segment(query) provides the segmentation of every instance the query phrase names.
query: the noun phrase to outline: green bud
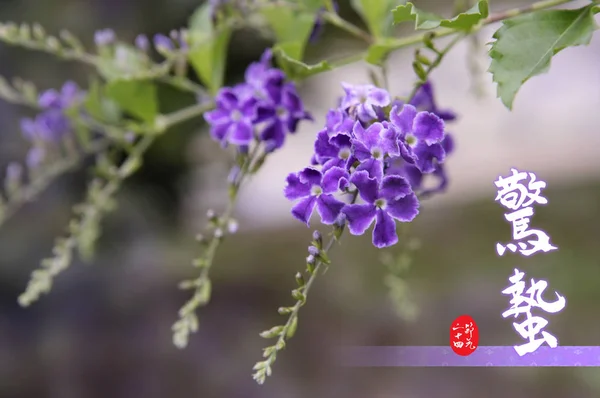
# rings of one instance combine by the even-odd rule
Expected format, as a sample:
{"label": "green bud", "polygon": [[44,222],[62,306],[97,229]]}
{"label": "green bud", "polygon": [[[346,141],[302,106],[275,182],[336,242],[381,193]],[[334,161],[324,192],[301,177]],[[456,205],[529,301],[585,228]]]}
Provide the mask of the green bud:
{"label": "green bud", "polygon": [[419,62],[415,61],[414,61],[412,65],[414,71],[421,81],[425,81],[427,78],[427,73],[423,67]]}
{"label": "green bud", "polygon": [[299,271],[295,276],[296,281],[299,287],[301,287],[305,285],[305,281],[301,273]]}
{"label": "green bud", "polygon": [[268,330],[264,331],[259,334],[260,336],[261,337],[266,339],[278,337],[280,335],[284,328],[283,326],[276,326]]}
{"label": "green bud", "polygon": [[293,337],[297,329],[298,323],[298,317],[296,316],[294,316],[291,321],[290,325],[287,331],[286,336],[288,339]]}

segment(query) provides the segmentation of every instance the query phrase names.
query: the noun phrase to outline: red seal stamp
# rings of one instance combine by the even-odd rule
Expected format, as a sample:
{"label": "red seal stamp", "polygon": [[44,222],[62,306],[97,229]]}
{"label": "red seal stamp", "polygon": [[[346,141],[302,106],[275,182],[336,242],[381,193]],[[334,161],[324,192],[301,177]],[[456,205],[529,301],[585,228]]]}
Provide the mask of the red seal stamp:
{"label": "red seal stamp", "polygon": [[473,353],[478,346],[478,342],[479,336],[478,331],[478,327],[473,318],[468,315],[461,315],[453,321],[450,327],[450,346],[455,353],[462,356],[467,356]]}

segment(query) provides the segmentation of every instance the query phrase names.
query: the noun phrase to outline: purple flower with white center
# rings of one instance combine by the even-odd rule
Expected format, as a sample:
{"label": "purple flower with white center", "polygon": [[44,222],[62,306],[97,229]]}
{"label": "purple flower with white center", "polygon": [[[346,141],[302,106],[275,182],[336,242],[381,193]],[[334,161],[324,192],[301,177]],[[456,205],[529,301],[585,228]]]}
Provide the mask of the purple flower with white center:
{"label": "purple flower with white center", "polygon": [[285,79],[284,73],[279,69],[272,67],[272,51],[268,48],[262,54],[259,62],[254,62],[249,65],[245,72],[245,87],[248,91],[248,93],[262,99],[267,100],[278,96],[280,91],[284,85]]}
{"label": "purple flower with white center", "polygon": [[253,131],[253,124],[255,117],[255,99],[240,99],[234,90],[230,88],[222,88],[216,96],[216,109],[209,112],[205,113],[204,118],[211,126],[210,131],[212,138],[220,143],[224,148],[229,143],[236,145],[249,145],[254,138]]}
{"label": "purple flower with white center", "polygon": [[326,170],[332,167],[340,167],[344,169],[349,170],[355,160],[354,156],[352,154],[352,139],[350,135],[341,133],[331,137],[327,129],[323,129],[317,134],[317,138],[314,145],[316,165],[317,164],[323,165],[323,170]]}
{"label": "purple flower with white center", "polygon": [[135,39],[135,46],[139,49],[145,52],[149,50],[150,43],[148,37],[143,34],[139,34]]}
{"label": "purple flower with white center", "polygon": [[102,46],[106,46],[114,43],[116,39],[116,37],[115,32],[111,29],[104,29],[102,30],[96,31],[94,35],[94,41],[96,45],[100,47]]}
{"label": "purple flower with white center", "polygon": [[[446,188],[448,184],[448,178],[446,174],[444,164],[440,163],[435,163],[435,169],[430,173],[424,174],[413,164],[408,163],[401,158],[396,158],[388,160],[384,175],[400,175],[408,180],[414,192],[421,198],[427,197],[433,194],[443,192]],[[447,134],[441,144],[444,149],[446,156],[452,153],[454,149],[454,141],[451,135]],[[425,188],[423,184],[428,175],[435,177],[438,181],[437,185],[431,188]]]}
{"label": "purple flower with white center", "polygon": [[338,167],[334,167],[323,173],[317,169],[311,168],[306,168],[300,172],[288,175],[287,180],[287,185],[284,190],[285,197],[290,200],[299,200],[297,204],[293,206],[292,211],[293,216],[304,223],[309,227],[311,216],[316,208],[324,224],[330,225],[334,223],[340,214],[346,204],[336,199],[333,194],[346,188],[348,184],[348,179],[349,175],[347,171]]}
{"label": "purple flower with white center", "polygon": [[387,122],[381,123],[377,122],[372,124],[366,129],[357,121],[354,126],[353,133],[354,133],[353,150],[354,155],[361,163],[356,170],[366,170],[371,178],[381,179],[383,175],[384,158],[387,156],[400,156],[399,136],[398,132],[395,128],[391,128]]}
{"label": "purple flower with white center", "polygon": [[342,86],[346,94],[342,101],[341,108],[345,110],[354,109],[359,120],[365,122],[369,122],[378,118],[376,107],[385,107],[389,105],[391,101],[389,93],[386,90],[378,88],[373,85],[358,85],[354,86],[346,83],[342,83]]}
{"label": "purple flower with white center", "polygon": [[405,178],[398,176],[386,176],[380,182],[374,178],[370,178],[366,171],[356,171],[351,177],[350,182],[356,186],[362,199],[367,203],[363,204],[353,204],[345,206],[342,211],[346,217],[350,233],[354,235],[362,235],[371,225],[375,219],[375,226],[372,236],[372,243],[378,248],[383,248],[396,244],[398,240],[395,220],[402,222],[410,222],[419,214],[419,201]]}
{"label": "purple flower with white center", "polygon": [[257,114],[256,123],[266,122],[267,124],[259,138],[266,143],[267,153],[280,148],[284,143],[286,132],[296,133],[298,123],[302,120],[312,120],[311,115],[306,111],[293,83],[286,83],[280,91],[270,90],[271,102],[267,103],[263,102],[257,109]]}
{"label": "purple flower with white center", "polygon": [[435,114],[439,117],[446,122],[452,121],[456,119],[456,115],[452,110],[438,109],[434,96],[433,88],[431,82],[427,81],[418,89],[410,103],[412,105],[419,110],[430,112]]}
{"label": "purple flower with white center", "polygon": [[390,119],[393,125],[400,130],[400,137],[402,141],[411,152],[411,156],[404,158],[410,163],[414,163],[421,172],[426,173],[431,173],[435,168],[435,161],[442,162],[445,157],[445,153],[444,149],[440,143],[444,138],[445,134],[443,120],[434,114],[429,112],[418,112],[414,106],[405,104],[400,112],[395,106],[390,113]]}

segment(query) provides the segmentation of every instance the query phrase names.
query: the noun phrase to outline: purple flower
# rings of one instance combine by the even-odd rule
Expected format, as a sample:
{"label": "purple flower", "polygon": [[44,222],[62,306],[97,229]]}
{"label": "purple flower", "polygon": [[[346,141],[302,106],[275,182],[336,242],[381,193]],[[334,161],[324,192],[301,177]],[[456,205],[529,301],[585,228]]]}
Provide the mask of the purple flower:
{"label": "purple flower", "polygon": [[139,34],[135,39],[135,46],[139,49],[145,52],[149,50],[149,46],[150,46],[149,40],[147,36],[143,34]]}
{"label": "purple flower", "polygon": [[21,122],[21,129],[25,138],[31,141],[55,142],[60,140],[72,130],[71,122],[64,112],[68,108],[72,106],[83,98],[85,94],[74,82],[69,81],[64,84],[60,91],[52,89],[46,91],[41,94],[38,99],[38,103],[44,110],[33,119],[23,119]]}
{"label": "purple flower", "polygon": [[290,200],[299,200],[297,204],[292,207],[292,215],[309,226],[312,213],[316,207],[323,223],[330,225],[334,223],[346,204],[334,198],[333,194],[341,190],[345,189],[348,184],[348,172],[341,168],[336,167],[330,169],[323,173],[313,168],[306,168],[301,172],[288,175],[287,180],[287,185],[284,190],[285,197]]}
{"label": "purple flower", "polygon": [[387,91],[376,87],[372,85],[360,85],[354,86],[346,83],[341,83],[346,94],[342,101],[341,108],[345,110],[352,108],[354,109],[358,117],[358,119],[364,122],[369,122],[374,119],[378,118],[376,107],[387,107],[390,103],[390,96]]}
{"label": "purple flower", "polygon": [[102,29],[104,30],[99,30],[95,32],[94,37],[94,41],[97,46],[106,46],[112,44],[116,40],[116,36],[114,31],[111,29]]}
{"label": "purple flower", "polygon": [[397,129],[393,128],[389,128],[388,122],[381,123],[377,122],[372,124],[366,130],[362,127],[361,123],[357,121],[354,126],[353,133],[354,133],[353,148],[354,155],[361,163],[357,170],[366,170],[371,178],[381,179],[383,175],[383,161],[386,156],[400,156],[400,147],[398,143],[399,135]]}
{"label": "purple flower", "polygon": [[67,108],[75,103],[75,102],[84,98],[85,93],[81,91],[77,84],[71,81],[67,81],[62,87],[59,93],[57,90],[51,89],[44,92],[39,96],[38,103],[42,108],[63,109]]}
{"label": "purple flower", "polygon": [[317,138],[314,145],[315,155],[315,164],[323,165],[323,170],[327,170],[332,167],[340,167],[348,171],[356,159],[352,155],[352,140],[350,135],[341,133],[331,137],[327,129],[323,129],[317,134]]}
{"label": "purple flower", "polygon": [[216,98],[216,109],[212,111],[205,113],[204,118],[211,126],[210,132],[213,139],[220,142],[223,147],[226,147],[228,143],[235,145],[249,145],[253,138],[253,122],[255,118],[255,104],[256,100],[252,98],[246,99],[240,99],[235,90],[229,88],[225,88],[220,90]]}
{"label": "purple flower", "polygon": [[378,248],[388,247],[398,242],[395,219],[401,222],[410,222],[416,217],[419,211],[419,201],[405,178],[398,176],[386,176],[380,182],[374,178],[370,178],[366,171],[357,171],[352,175],[350,180],[357,188],[361,197],[366,203],[347,205],[342,211],[346,216],[350,233],[354,235],[362,235],[375,220],[375,226],[372,236],[372,243]]}
{"label": "purple flower", "polygon": [[296,133],[298,123],[302,120],[312,120],[311,114],[304,110],[303,104],[299,96],[293,83],[286,83],[280,91],[272,90],[268,91],[271,96],[269,102],[265,101],[257,108],[257,123],[267,122],[267,124],[261,134],[260,139],[266,143],[266,150],[269,152],[280,148],[284,143],[286,132]]}
{"label": "purple flower", "polygon": [[[399,157],[388,161],[386,165],[385,175],[398,175],[406,178],[409,182],[414,192],[421,198],[429,197],[431,195],[445,191],[448,184],[448,178],[445,169],[444,164],[440,163],[436,163],[433,172],[424,174],[413,164],[408,163]],[[451,135],[447,134],[441,144],[444,149],[446,156],[452,153],[454,149],[454,141]],[[432,176],[437,180],[437,184],[430,188],[425,188],[424,181],[428,176]]]}
{"label": "purple flower", "polygon": [[394,126],[398,127],[402,140],[411,154],[404,159],[410,163],[414,163],[421,172],[426,173],[434,172],[435,167],[434,160],[441,163],[445,157],[445,153],[444,149],[440,143],[444,137],[444,124],[443,120],[434,114],[429,112],[418,112],[414,106],[405,104],[400,112],[395,106],[390,113],[390,119]]}
{"label": "purple flower", "polygon": [[237,145],[249,145],[254,138],[255,129],[258,130],[256,138],[265,144],[265,151],[271,152],[282,147],[287,133],[295,133],[299,122],[303,120],[312,120],[311,115],[306,111],[293,83],[285,81],[284,73],[271,65],[272,54],[270,50],[266,50],[261,57],[260,61],[250,64],[245,73],[245,81],[231,88],[227,88],[220,91],[217,102],[217,108],[213,111],[206,114],[205,118],[211,126],[211,133],[214,139],[220,141],[224,146],[227,142]]}
{"label": "purple flower", "polygon": [[153,41],[154,45],[158,51],[162,51],[166,52],[170,51],[174,49],[173,41],[170,38],[163,34],[157,34],[153,37]]}
{"label": "purple flower", "polygon": [[452,121],[456,119],[456,115],[453,111],[440,109],[438,108],[434,98],[434,94],[432,85],[430,81],[426,81],[417,91],[414,96],[410,103],[412,105],[419,110],[430,112],[435,114],[443,120],[447,122]]}
{"label": "purple flower", "polygon": [[245,72],[245,84],[242,89],[247,90],[248,94],[256,96],[262,99],[267,100],[278,96],[278,91],[282,89],[285,81],[285,76],[283,72],[276,68],[272,67],[272,51],[268,48],[262,55],[259,62],[254,62],[249,65]]}
{"label": "purple flower", "polygon": [[332,109],[327,113],[326,118],[326,127],[330,136],[342,133],[345,134],[350,135],[353,129],[355,121],[345,112],[339,109]]}

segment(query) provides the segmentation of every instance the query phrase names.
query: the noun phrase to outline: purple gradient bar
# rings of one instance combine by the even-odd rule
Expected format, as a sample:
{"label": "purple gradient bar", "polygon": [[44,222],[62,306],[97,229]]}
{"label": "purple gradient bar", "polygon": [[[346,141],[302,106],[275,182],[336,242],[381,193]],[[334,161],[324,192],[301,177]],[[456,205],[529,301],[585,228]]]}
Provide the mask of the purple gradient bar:
{"label": "purple gradient bar", "polygon": [[533,353],[519,357],[512,346],[479,346],[473,354],[465,357],[455,354],[449,346],[352,346],[341,348],[341,360],[343,366],[356,367],[484,367],[527,367],[531,366],[554,367],[600,367],[600,346],[559,346],[555,348],[543,346]]}

